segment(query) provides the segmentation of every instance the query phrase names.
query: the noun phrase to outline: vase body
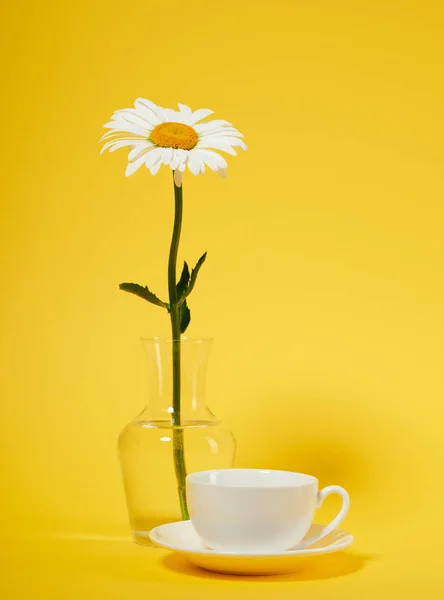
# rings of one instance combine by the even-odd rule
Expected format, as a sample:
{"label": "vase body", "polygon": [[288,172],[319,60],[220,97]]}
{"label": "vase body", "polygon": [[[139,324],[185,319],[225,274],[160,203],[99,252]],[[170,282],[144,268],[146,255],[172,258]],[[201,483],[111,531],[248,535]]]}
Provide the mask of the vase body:
{"label": "vase body", "polygon": [[[156,338],[142,341],[146,353],[148,370],[149,400],[144,410],[124,428],[119,437],[118,448],[131,530],[135,542],[150,546],[149,531],[159,524],[180,520],[183,516],[179,500],[177,474],[175,469],[174,446],[179,436],[183,447],[184,465],[187,473],[211,469],[229,468],[233,466],[235,451],[235,441],[232,433],[221,424],[207,406],[205,395],[205,383],[207,366],[212,340],[183,340],[176,342]],[[177,422],[177,411],[173,420],[173,344],[180,344],[180,424],[172,424]]]}

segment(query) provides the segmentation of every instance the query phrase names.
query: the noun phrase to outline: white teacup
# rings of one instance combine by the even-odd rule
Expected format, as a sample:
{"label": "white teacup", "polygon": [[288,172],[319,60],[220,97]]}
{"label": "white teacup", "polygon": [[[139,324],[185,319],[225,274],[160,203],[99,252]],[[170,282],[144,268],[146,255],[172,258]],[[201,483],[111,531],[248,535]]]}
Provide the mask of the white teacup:
{"label": "white teacup", "polygon": [[[349,496],[344,488],[337,486],[329,486],[318,492],[318,480],[313,476],[287,471],[252,469],[228,469],[197,472],[188,475],[186,481],[189,512],[193,526],[204,543],[215,550],[242,553],[281,552],[296,546],[304,548],[320,540],[336,528],[346,515],[350,506]],[[315,511],[327,496],[336,492],[342,497],[343,505],[338,515],[315,536],[304,539],[313,521]]]}

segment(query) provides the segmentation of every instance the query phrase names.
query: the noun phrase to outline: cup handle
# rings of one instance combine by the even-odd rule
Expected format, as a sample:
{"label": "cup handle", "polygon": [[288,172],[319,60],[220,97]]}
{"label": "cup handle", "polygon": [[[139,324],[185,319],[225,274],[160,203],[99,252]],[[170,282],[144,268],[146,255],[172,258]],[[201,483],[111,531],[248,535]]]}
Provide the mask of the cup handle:
{"label": "cup handle", "polygon": [[324,488],[318,493],[317,504],[317,508],[319,508],[327,496],[334,494],[339,494],[343,500],[343,504],[341,509],[337,516],[317,534],[307,539],[305,539],[297,545],[295,549],[303,549],[322,539],[334,530],[342,521],[348,513],[350,505],[350,500],[348,492],[343,488],[339,486],[329,486]]}

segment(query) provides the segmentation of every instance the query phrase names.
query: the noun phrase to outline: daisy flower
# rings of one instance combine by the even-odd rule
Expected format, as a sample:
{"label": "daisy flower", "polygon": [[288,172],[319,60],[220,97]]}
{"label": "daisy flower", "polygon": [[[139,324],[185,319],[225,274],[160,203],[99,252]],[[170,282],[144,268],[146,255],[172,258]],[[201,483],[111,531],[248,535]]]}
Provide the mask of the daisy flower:
{"label": "daisy flower", "polygon": [[105,126],[109,131],[99,140],[104,143],[101,152],[108,150],[112,152],[126,146],[129,150],[127,176],[132,175],[144,164],[154,176],[164,164],[174,172],[174,222],[167,267],[168,299],[161,300],[148,286],[128,281],[120,284],[119,288],[167,311],[171,323],[172,359],[171,369],[172,379],[168,395],[171,401],[168,411],[170,415],[172,432],[172,455],[177,486],[178,498],[182,519],[189,520],[186,492],[186,470],[182,414],[182,395],[181,342],[191,320],[191,313],[188,303],[190,294],[194,290],[199,271],[206,260],[207,253],[202,254],[191,271],[186,261],[178,279],[177,262],[183,215],[183,196],[182,177],[187,167],[195,176],[204,173],[207,166],[225,178],[227,163],[220,151],[236,156],[236,148],[247,149],[242,135],[231,123],[221,120],[203,121],[214,112],[205,108],[193,112],[187,105],[178,104],[179,111],[160,107],[147,99],[139,98],[134,102],[134,107],[116,111]]}
{"label": "daisy flower", "polygon": [[217,151],[222,151],[236,156],[235,146],[247,150],[246,145],[242,139],[243,135],[229,122],[222,120],[201,121],[214,112],[208,109],[200,109],[193,112],[188,106],[178,103],[179,111],[160,107],[147,99],[139,98],[134,103],[134,107],[115,111],[111,118],[104,126],[110,130],[99,140],[104,143],[101,153],[107,150],[111,152],[123,147],[130,147],[126,175],[130,176],[144,164],[154,176],[163,164],[169,166],[174,173],[174,179],[177,186],[181,187],[182,177],[186,167],[196,176],[205,172],[205,165],[225,178],[226,174],[227,162]]}

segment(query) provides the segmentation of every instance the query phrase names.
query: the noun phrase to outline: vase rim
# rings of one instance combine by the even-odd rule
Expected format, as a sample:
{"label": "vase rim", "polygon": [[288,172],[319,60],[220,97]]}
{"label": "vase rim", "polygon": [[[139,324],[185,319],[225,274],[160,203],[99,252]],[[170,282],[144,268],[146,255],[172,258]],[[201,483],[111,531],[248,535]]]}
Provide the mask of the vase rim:
{"label": "vase rim", "polygon": [[[214,338],[210,337],[196,338],[186,338],[188,337],[182,338],[181,336],[180,342],[186,344],[199,343],[203,343],[205,342],[209,343],[214,341]],[[149,342],[166,343],[173,343],[174,340],[170,338],[163,338],[159,336],[148,338],[143,338],[145,337],[140,338],[143,343]]]}

